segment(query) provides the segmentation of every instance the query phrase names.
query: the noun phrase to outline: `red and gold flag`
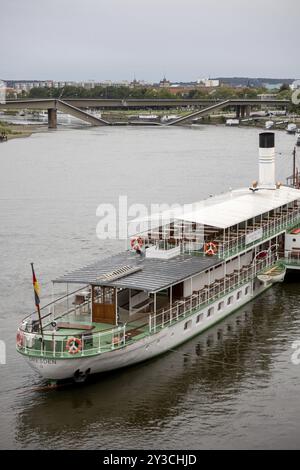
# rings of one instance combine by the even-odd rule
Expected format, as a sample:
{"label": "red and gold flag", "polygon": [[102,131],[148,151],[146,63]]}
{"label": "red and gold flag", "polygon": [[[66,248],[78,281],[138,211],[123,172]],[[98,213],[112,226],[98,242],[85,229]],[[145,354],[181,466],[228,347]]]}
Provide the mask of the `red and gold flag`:
{"label": "red and gold flag", "polygon": [[39,284],[36,278],[34,269],[33,264],[32,262],[31,264],[33,280],[33,286],[34,290],[35,302],[36,307],[39,307],[40,301],[39,295],[40,293],[40,289]]}

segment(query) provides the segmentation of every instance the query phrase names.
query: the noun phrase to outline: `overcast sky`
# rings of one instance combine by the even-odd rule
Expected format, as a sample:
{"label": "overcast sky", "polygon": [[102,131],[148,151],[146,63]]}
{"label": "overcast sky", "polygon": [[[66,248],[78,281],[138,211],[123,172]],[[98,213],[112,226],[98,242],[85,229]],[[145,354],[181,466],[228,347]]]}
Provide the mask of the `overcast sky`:
{"label": "overcast sky", "polygon": [[300,76],[299,56],[300,6],[299,0],[148,0],[0,0],[0,37],[1,43],[0,78],[5,79],[117,80],[137,78],[152,81],[160,80],[164,74],[169,80],[191,80],[211,76],[235,76],[296,78]]}

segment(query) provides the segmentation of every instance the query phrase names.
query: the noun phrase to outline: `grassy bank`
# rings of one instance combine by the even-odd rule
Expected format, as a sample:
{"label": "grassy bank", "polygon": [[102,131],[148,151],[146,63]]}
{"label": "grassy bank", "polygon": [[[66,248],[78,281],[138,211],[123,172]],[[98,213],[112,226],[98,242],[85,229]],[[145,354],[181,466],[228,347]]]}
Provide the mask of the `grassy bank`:
{"label": "grassy bank", "polygon": [[39,126],[32,125],[14,124],[9,123],[4,121],[0,121],[0,134],[5,133],[7,136],[8,140],[19,138],[28,137],[32,135],[32,133],[36,132],[40,132],[44,130],[45,130],[44,126],[39,125]]}

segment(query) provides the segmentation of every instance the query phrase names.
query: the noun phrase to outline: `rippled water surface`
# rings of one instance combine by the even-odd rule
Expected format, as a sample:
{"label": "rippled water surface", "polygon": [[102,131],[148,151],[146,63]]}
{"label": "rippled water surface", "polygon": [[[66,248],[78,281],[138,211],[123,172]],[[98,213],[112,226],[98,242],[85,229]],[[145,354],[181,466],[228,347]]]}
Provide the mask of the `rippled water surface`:
{"label": "rippled water surface", "polygon": [[[258,129],[232,129],[221,127],[165,128],[109,128],[60,130],[0,144],[0,248],[1,258],[0,281],[0,340],[5,340],[7,347],[7,365],[0,365],[0,448],[235,448],[300,448],[300,366],[291,364],[292,342],[300,338],[300,278],[294,277],[284,284],[275,286],[210,330],[163,356],[149,362],[93,379],[89,384],[51,392],[38,389],[43,383],[15,351],[15,331],[18,323],[26,313],[33,310],[30,264],[34,260],[42,291],[42,301],[49,301],[50,280],[66,271],[122,249],[125,242],[99,241],[96,236],[96,208],[101,203],[116,203],[119,195],[127,195],[130,203],[180,203],[189,202],[232,188],[249,184],[257,175],[257,155]],[[290,156],[295,138],[279,131],[276,136],[278,156],[278,179],[292,172]]]}

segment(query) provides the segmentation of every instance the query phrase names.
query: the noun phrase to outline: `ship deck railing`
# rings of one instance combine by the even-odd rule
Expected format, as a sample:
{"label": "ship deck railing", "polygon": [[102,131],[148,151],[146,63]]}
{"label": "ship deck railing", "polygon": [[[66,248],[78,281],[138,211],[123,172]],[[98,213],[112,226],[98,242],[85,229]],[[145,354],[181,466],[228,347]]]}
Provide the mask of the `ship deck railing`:
{"label": "ship deck railing", "polygon": [[286,250],[286,251],[280,254],[280,259],[287,267],[290,266],[299,266],[300,268],[300,249],[299,251],[293,250]]}
{"label": "ship deck railing", "polygon": [[[242,228],[238,225],[227,229],[223,229],[204,227],[193,230],[193,223],[178,222],[177,230],[174,228],[165,230],[163,226],[161,231],[151,231],[145,236],[146,242],[152,245],[158,245],[165,249],[176,246],[183,243],[185,252],[192,253],[196,255],[204,255],[206,242],[214,242],[217,247],[217,257],[224,258],[234,256],[240,252],[252,247],[259,242],[261,242],[279,233],[292,228],[300,223],[300,207],[296,206],[282,209],[276,213],[262,216],[260,220],[256,222],[252,222]],[[256,240],[247,242],[247,236],[261,229],[261,236]]]}
{"label": "ship deck railing", "polygon": [[[59,331],[43,330],[43,335],[39,333],[29,333],[19,328],[18,334],[22,336],[22,340],[21,344],[17,342],[17,349],[25,355],[57,359],[76,358],[96,355],[118,349],[133,341],[145,336],[149,331],[149,317],[146,316],[135,321],[126,324],[115,326],[107,324],[105,329],[101,331],[93,332],[93,330],[84,331],[80,330],[80,324],[78,324],[78,330],[68,332],[63,329],[61,333]],[[80,346],[78,349],[78,343],[74,343],[78,351],[75,353],[70,352],[70,340],[80,340]],[[97,323],[90,326],[99,326]]]}
{"label": "ship deck railing", "polygon": [[[247,227],[247,230],[236,229],[236,231],[232,229],[228,238],[226,234],[227,241],[223,238],[220,231],[219,237],[212,238],[208,241],[213,241],[217,246],[217,255],[221,258],[227,258],[235,255],[244,250],[252,247],[258,243],[260,243],[280,233],[293,228],[300,223],[300,210],[298,209],[291,209],[286,213],[276,215],[262,221],[262,223],[258,223]],[[262,235],[256,240],[250,243],[246,243],[248,235],[260,229],[262,230]],[[203,250],[199,250],[196,254],[203,254]]]}
{"label": "ship deck railing", "polygon": [[[190,316],[196,311],[208,306],[256,277],[257,273],[266,267],[271,266],[276,262],[277,257],[274,253],[270,253],[264,258],[227,274],[223,278],[217,279],[210,285],[193,292],[191,296],[174,301],[155,313],[150,312],[131,322],[115,325],[93,323],[89,322],[89,329],[83,329],[87,322],[82,319],[77,322],[78,326],[73,329],[65,329],[63,324],[61,330],[52,329],[50,319],[43,329],[43,336],[38,332],[29,332],[21,325],[18,332],[21,337],[17,343],[17,347],[19,351],[29,356],[42,357],[49,359],[60,359],[86,357],[108,352],[122,348],[179,321]],[[80,349],[74,354],[70,353],[68,346],[71,338],[80,340]],[[59,318],[71,320],[70,312],[68,312],[69,317],[63,314]]]}
{"label": "ship deck railing", "polygon": [[235,290],[239,287],[254,279],[258,273],[267,267],[271,267],[278,261],[276,253],[271,253],[265,258],[258,261],[226,275],[224,278],[215,280],[210,286],[205,286],[201,289],[193,292],[191,296],[183,299],[177,300],[168,308],[163,309],[159,312],[150,316],[149,327],[150,332],[154,333],[165,327],[174,323],[182,319],[188,318],[192,314],[199,310],[207,307],[219,299],[221,299]]}

